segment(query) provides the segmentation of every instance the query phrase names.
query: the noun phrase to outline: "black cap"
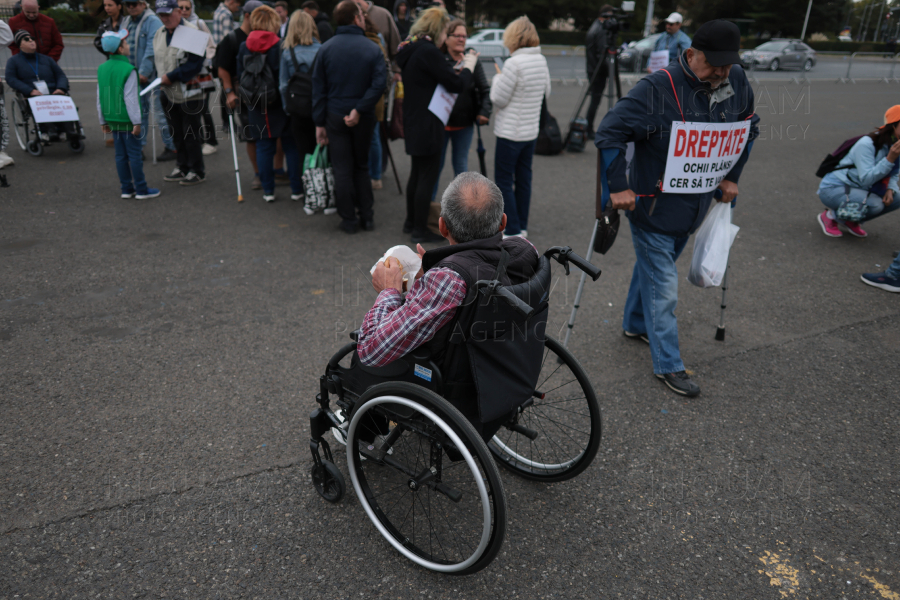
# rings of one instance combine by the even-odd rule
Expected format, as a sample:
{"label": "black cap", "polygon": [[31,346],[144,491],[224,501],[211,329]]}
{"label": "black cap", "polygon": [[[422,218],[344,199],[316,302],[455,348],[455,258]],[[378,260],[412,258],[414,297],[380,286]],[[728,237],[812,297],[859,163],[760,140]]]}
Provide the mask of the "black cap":
{"label": "black cap", "polygon": [[695,32],[692,42],[691,47],[703,52],[708,62],[713,66],[718,67],[741,63],[739,53],[741,42],[739,29],[735,24],[729,21],[720,19],[706,22]]}

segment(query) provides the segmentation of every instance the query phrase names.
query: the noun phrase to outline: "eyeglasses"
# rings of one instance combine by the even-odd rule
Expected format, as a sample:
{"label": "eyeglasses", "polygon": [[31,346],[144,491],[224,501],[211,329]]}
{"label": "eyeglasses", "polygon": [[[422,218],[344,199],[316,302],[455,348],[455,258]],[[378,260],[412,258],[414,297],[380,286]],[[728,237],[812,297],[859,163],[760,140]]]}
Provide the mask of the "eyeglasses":
{"label": "eyeglasses", "polygon": [[191,12],[192,8],[191,6],[179,6],[180,9],[184,12]]}
{"label": "eyeglasses", "polygon": [[29,37],[30,36],[26,36],[22,38],[21,42],[29,42],[33,41],[33,38]]}

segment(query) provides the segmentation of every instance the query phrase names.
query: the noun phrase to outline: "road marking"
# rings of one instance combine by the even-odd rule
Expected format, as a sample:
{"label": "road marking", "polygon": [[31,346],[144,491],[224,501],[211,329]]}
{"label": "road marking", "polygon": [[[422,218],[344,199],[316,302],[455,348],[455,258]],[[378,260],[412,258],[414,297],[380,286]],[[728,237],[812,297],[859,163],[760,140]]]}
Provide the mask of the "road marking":
{"label": "road marking", "polygon": [[760,556],[759,559],[769,569],[759,570],[759,573],[767,575],[770,579],[770,585],[783,588],[779,591],[782,597],[787,598],[789,594],[795,594],[799,588],[799,571],[788,563],[786,558],[782,559],[779,555],[768,551],[764,551],[765,556]]}

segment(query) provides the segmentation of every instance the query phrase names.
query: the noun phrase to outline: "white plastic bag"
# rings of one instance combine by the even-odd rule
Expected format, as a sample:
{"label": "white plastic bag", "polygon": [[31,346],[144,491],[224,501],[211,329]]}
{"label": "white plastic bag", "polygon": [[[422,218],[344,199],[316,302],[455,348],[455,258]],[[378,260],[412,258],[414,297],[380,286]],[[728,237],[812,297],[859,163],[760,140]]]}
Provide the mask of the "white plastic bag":
{"label": "white plastic bag", "polygon": [[715,207],[709,212],[696,235],[691,266],[688,279],[691,283],[699,287],[716,287],[720,285],[727,267],[730,248],[739,230],[738,226],[732,224],[731,219],[732,210],[730,203],[717,203]]}
{"label": "white plastic bag", "polygon": [[422,265],[421,259],[417,253],[404,245],[399,245],[388,249],[382,257],[370,268],[370,273],[374,274],[376,268],[379,262],[383,262],[389,257],[394,257],[400,262],[403,281],[403,290],[407,292],[410,281],[414,281],[415,277]]}

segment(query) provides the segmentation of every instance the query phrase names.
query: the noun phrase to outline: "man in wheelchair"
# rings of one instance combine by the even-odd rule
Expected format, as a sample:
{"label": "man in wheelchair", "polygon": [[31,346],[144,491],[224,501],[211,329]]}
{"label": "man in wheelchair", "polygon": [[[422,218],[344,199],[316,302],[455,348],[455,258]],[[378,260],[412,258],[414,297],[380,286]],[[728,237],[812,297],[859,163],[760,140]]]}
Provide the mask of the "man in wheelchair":
{"label": "man in wheelchair", "polygon": [[[503,197],[496,185],[478,173],[459,174],[443,195],[440,228],[449,245],[425,252],[419,245],[422,267],[404,298],[400,268],[381,263],[373,271],[373,284],[379,295],[353,340],[332,356],[321,379],[316,408],[310,415],[311,480],[317,492],[330,503],[340,501],[346,487],[324,435],[330,430],[339,442],[346,444],[347,468],[358,500],[373,524],[395,549],[424,568],[447,573],[466,574],[485,568],[498,553],[506,531],[506,501],[497,465],[533,481],[556,482],[574,478],[591,464],[599,446],[602,429],[599,404],[587,374],[572,354],[546,333],[552,258],[568,269],[572,262],[596,280],[601,271],[566,247],[552,247],[542,255],[523,237],[504,237]],[[339,410],[330,409],[333,396]]]}
{"label": "man in wheelchair", "polygon": [[[471,336],[494,337],[495,331],[477,331],[485,323],[474,322],[478,281],[496,280],[506,286],[528,282],[538,270],[539,255],[535,247],[521,236],[503,237],[506,221],[502,193],[492,181],[475,172],[465,172],[456,177],[444,192],[439,227],[449,245],[425,252],[420,245],[417,249],[424,263],[405,299],[401,295],[402,282],[400,267],[379,262],[373,275],[373,285],[379,293],[373,307],[366,315],[358,335],[357,352],[360,364],[371,367],[382,367],[422,346],[433,362],[443,367],[443,396],[465,415],[487,442],[501,426],[515,407],[493,394],[497,406],[478,405],[475,400],[479,395],[474,378],[472,348],[461,342]],[[540,359],[546,311],[529,319],[530,332],[523,328],[517,341],[506,344],[504,336],[497,336],[492,358],[495,363],[485,377],[500,376],[509,384],[510,375],[535,368],[535,361]],[[547,290],[548,279],[531,292],[527,303],[537,305]],[[509,315],[500,313],[498,323]],[[529,345],[528,332],[534,337]]]}
{"label": "man in wheelchair", "polygon": [[[7,82],[21,97],[21,105],[25,114],[30,114],[27,98],[46,94],[67,95],[69,90],[69,83],[65,74],[54,59],[37,52],[37,43],[28,31],[20,30],[15,33],[15,43],[20,51],[7,60],[5,75]],[[65,132],[68,140],[74,143],[79,136],[76,122],[50,124],[41,125],[43,141],[59,141],[60,128]]]}

